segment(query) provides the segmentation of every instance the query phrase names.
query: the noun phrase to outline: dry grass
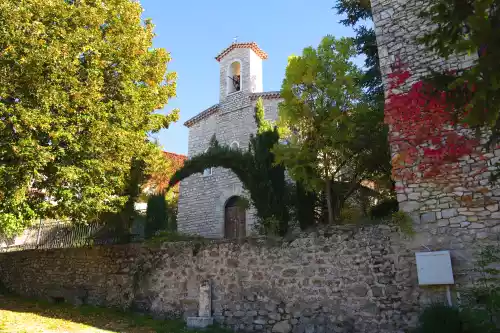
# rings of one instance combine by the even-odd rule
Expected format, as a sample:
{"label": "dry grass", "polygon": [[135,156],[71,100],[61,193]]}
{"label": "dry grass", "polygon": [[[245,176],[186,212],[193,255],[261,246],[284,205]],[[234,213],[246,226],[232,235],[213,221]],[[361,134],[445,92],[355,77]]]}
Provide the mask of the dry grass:
{"label": "dry grass", "polygon": [[[75,307],[65,304],[51,304],[44,302],[27,300],[16,297],[0,296],[0,333],[37,333],[41,332],[54,333],[68,332],[75,333],[106,333],[110,332],[131,333],[181,333],[189,332],[181,321],[171,321],[155,320],[150,317],[107,309],[87,306]],[[222,330],[212,329],[208,333],[222,332]]]}

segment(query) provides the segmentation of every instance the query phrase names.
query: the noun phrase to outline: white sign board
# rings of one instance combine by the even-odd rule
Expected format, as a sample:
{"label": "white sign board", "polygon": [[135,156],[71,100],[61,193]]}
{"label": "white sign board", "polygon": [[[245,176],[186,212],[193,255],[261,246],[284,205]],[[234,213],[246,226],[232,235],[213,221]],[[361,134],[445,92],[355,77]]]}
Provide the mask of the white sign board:
{"label": "white sign board", "polygon": [[454,280],[450,255],[449,251],[436,251],[434,252],[424,252],[416,253],[416,260],[418,276],[419,285],[447,285],[454,284]]}

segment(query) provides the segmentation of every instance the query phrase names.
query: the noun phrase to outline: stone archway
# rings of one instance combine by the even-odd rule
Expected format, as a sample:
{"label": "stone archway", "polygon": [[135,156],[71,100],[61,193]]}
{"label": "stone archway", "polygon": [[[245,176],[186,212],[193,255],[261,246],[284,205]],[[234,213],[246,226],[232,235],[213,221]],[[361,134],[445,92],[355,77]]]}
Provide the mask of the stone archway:
{"label": "stone archway", "polygon": [[230,239],[238,239],[246,237],[246,209],[241,205],[240,201],[242,198],[238,196],[232,196],[227,201],[225,205],[224,214],[224,237]]}

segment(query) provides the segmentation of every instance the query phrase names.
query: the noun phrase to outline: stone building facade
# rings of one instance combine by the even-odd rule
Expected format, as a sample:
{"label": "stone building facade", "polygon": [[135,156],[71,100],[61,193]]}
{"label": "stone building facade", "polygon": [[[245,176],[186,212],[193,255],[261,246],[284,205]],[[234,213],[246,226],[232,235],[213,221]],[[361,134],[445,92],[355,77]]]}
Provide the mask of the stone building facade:
{"label": "stone building facade", "polygon": [[[500,187],[489,180],[491,174],[500,158],[500,147],[492,151],[486,151],[482,145],[477,145],[471,154],[460,158],[458,162],[452,165],[453,169],[439,179],[422,177],[415,164],[412,169],[417,178],[410,180],[397,179],[396,187],[400,209],[411,214],[417,229],[429,230],[438,235],[457,237],[463,241],[488,238],[497,239],[500,228],[500,213],[499,209]],[[446,60],[426,50],[425,46],[418,43],[416,39],[432,26],[417,15],[428,3],[421,0],[371,0],[373,17],[378,47],[380,64],[386,89],[388,88],[388,76],[393,70],[392,65],[399,61],[407,66],[412,75],[411,80],[415,81],[429,73],[430,68],[437,70],[452,69],[465,69],[473,63],[475,55],[455,55]],[[395,144],[391,149],[394,157],[400,152]],[[391,140],[401,133],[390,131]]]}
{"label": "stone building facade", "polygon": [[[262,61],[267,59],[267,54],[259,48],[256,43],[233,43],[219,54],[216,58],[220,66],[220,73],[219,82],[220,88],[219,103],[208,108],[184,123],[189,129],[188,158],[202,153],[209,147],[211,138],[215,135],[220,144],[227,145],[240,149],[247,149],[250,135],[256,132],[256,126],[254,118],[254,110],[256,102],[259,97],[263,98],[267,120],[273,120],[277,119],[277,106],[280,100],[278,92],[263,92],[262,74]],[[236,236],[228,228],[228,221],[235,198],[247,196],[240,181],[230,170],[221,168],[213,168],[201,174],[196,174],[187,178],[181,182],[180,187],[178,211],[178,230],[183,233],[196,234],[206,237],[214,238],[231,237]],[[255,210],[251,206],[248,210],[239,213],[238,221],[243,229],[238,231],[238,235],[249,235],[255,222]]]}

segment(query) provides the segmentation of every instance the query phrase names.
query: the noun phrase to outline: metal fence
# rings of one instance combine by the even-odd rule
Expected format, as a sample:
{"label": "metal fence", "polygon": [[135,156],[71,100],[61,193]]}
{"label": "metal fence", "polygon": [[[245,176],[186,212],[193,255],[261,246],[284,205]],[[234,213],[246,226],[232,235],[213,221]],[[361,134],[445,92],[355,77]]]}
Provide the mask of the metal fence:
{"label": "metal fence", "polygon": [[96,245],[106,245],[135,242],[142,240],[142,236],[140,232],[119,237],[115,232],[102,223],[78,224],[73,224],[68,221],[40,220],[38,223],[28,228],[21,234],[15,237],[9,238],[2,238],[0,235],[0,252],[23,251],[21,250],[38,249],[69,248],[82,247]]}
{"label": "metal fence", "polygon": [[6,252],[33,249],[62,248],[87,246],[92,244],[93,237],[104,227],[99,223],[73,225],[68,221],[40,220],[38,223],[28,228],[21,234],[11,238],[0,238],[0,252]]}

